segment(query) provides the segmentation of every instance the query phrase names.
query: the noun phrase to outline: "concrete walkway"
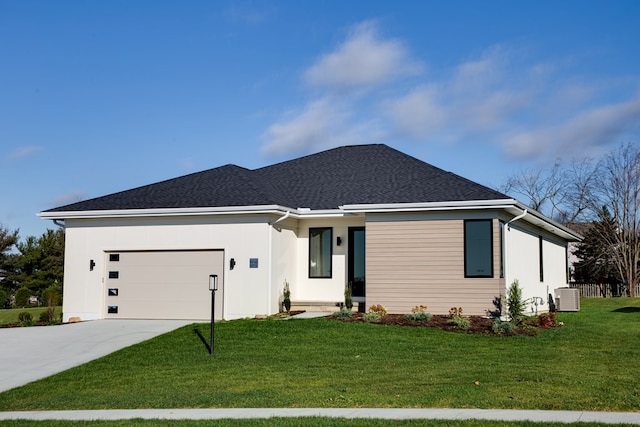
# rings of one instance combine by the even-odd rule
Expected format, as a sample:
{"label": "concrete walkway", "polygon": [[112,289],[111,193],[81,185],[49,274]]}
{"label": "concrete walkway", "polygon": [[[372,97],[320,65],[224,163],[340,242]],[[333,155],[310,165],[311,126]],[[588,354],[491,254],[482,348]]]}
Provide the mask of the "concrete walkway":
{"label": "concrete walkway", "polygon": [[40,379],[88,362],[118,350],[168,332],[194,322],[175,320],[122,320],[110,319],[52,326],[39,326],[19,328],[0,328],[0,392]]}
{"label": "concrete walkway", "polygon": [[33,420],[114,420],[140,418],[170,420],[187,419],[200,420],[285,417],[328,417],[339,418],[422,419],[466,420],[470,419],[489,420],[547,422],[597,422],[611,424],[629,424],[640,425],[640,413],[565,411],[506,410],[464,409],[367,408],[229,408],[227,409],[162,409],[116,410],[50,411],[24,412],[0,412],[0,420],[28,419]]}

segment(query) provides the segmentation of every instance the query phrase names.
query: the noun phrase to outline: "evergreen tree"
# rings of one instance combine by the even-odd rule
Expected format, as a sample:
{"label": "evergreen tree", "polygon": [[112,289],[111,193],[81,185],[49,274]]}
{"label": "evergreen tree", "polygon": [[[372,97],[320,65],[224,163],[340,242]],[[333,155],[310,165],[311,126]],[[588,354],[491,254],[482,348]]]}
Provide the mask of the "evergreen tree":
{"label": "evergreen tree", "polygon": [[12,254],[9,260],[9,273],[6,280],[14,291],[18,288],[28,288],[32,295],[41,297],[44,290],[52,286],[61,287],[63,280],[64,248],[64,233],[62,229],[48,230],[40,237],[29,236],[25,241],[17,243],[18,254]]}
{"label": "evergreen tree", "polygon": [[621,281],[620,275],[615,263],[615,254],[616,248],[611,244],[606,242],[612,242],[614,238],[603,238],[603,236],[612,236],[616,234],[618,228],[616,223],[606,206],[601,209],[599,216],[599,221],[593,221],[584,236],[584,240],[578,245],[574,254],[581,260],[575,264],[575,280],[579,282],[588,283],[595,283],[600,285],[602,295],[607,296],[606,290]]}

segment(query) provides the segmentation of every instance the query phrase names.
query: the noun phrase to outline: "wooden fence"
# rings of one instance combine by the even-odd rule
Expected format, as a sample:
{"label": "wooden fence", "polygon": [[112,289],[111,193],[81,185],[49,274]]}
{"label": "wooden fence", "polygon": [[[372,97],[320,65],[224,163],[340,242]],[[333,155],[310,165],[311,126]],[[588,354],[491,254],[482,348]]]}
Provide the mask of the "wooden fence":
{"label": "wooden fence", "polygon": [[[590,298],[603,298],[627,296],[628,294],[625,284],[596,284],[570,283],[570,287],[579,289],[580,295],[581,297]],[[635,295],[640,297],[640,284],[636,286]]]}

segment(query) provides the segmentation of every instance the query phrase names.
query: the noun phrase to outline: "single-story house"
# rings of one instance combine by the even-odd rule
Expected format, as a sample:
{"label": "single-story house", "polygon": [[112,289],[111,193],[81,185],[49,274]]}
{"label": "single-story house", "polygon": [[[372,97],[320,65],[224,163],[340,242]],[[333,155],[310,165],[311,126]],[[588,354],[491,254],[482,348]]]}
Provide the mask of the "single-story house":
{"label": "single-story house", "polygon": [[446,314],[451,307],[462,307],[465,314],[485,315],[496,310],[496,303],[504,300],[509,283],[518,280],[531,311],[547,311],[547,297],[555,288],[567,286],[567,243],[581,239],[580,235],[501,193],[380,144],[341,147],[253,170],[228,165],[44,211],[38,215],[66,227],[63,320],[77,317],[83,320],[115,318],[209,319],[210,313],[209,275],[217,275],[216,318],[233,319],[281,312],[284,283],[289,283],[293,307],[334,311],[344,300],[345,285],[351,284],[355,303],[361,309],[380,303],[391,313],[408,313],[415,305],[426,305],[432,314]]}

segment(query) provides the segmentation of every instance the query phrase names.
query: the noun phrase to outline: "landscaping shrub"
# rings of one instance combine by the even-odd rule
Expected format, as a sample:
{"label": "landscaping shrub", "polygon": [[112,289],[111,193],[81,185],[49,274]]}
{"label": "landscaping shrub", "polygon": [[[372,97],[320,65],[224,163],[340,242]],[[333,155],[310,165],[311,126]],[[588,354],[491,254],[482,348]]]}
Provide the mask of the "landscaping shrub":
{"label": "landscaping shrub", "polygon": [[387,310],[386,309],[383,305],[379,304],[375,305],[372,305],[369,309],[369,313],[375,313],[379,315],[381,317],[387,314]]}
{"label": "landscaping shrub", "polygon": [[450,321],[448,322],[460,329],[465,329],[463,330],[469,329],[471,325],[470,320],[462,315],[463,311],[462,307],[452,307],[449,311]]}
{"label": "landscaping shrub", "polygon": [[469,329],[471,325],[469,319],[465,317],[459,316],[457,316],[450,319],[450,323],[460,329],[465,329],[463,330]]}
{"label": "landscaping shrub", "polygon": [[380,320],[381,319],[381,315],[379,313],[370,311],[370,312],[365,313],[363,316],[363,320],[367,322],[376,322]]}
{"label": "landscaping shrub", "polygon": [[353,313],[351,309],[347,308],[342,308],[342,309],[338,311],[333,313],[333,316],[337,318],[347,318],[352,317]]}
{"label": "landscaping shrub", "polygon": [[46,316],[40,315],[40,320],[47,323],[55,323],[55,307],[59,304],[61,297],[60,287],[54,285],[49,287],[43,291],[42,296],[43,301],[45,301],[47,305]]}
{"label": "landscaping shrub", "polygon": [[350,281],[349,283],[345,288],[344,297],[345,295],[345,305],[347,309],[351,310],[353,306],[352,291],[352,285]]}
{"label": "landscaping shrub", "polygon": [[522,290],[519,286],[518,280],[516,278],[510,286],[508,290],[507,299],[507,310],[510,320],[517,325],[522,323],[524,319],[525,305],[522,296]]}
{"label": "landscaping shrub", "polygon": [[420,321],[428,321],[431,319],[432,315],[426,311],[428,307],[423,305],[419,305],[414,307],[411,311],[412,312],[406,315],[408,320],[417,322]]}
{"label": "landscaping shrub", "polygon": [[21,326],[32,326],[33,324],[33,317],[31,313],[24,311],[26,312],[20,312],[18,315],[18,319],[20,323]]}
{"label": "landscaping shrub", "polygon": [[291,305],[291,301],[290,296],[291,294],[289,284],[285,279],[283,291],[283,304],[286,312],[290,311]]}
{"label": "landscaping shrub", "polygon": [[492,327],[492,331],[497,334],[510,333],[514,331],[516,326],[513,322],[506,322],[499,320],[501,319],[496,319],[493,324]]}
{"label": "landscaping shrub", "polygon": [[547,328],[551,327],[556,326],[556,313],[554,312],[549,312],[547,313],[543,313],[539,315],[538,320],[539,326],[543,328]]}

